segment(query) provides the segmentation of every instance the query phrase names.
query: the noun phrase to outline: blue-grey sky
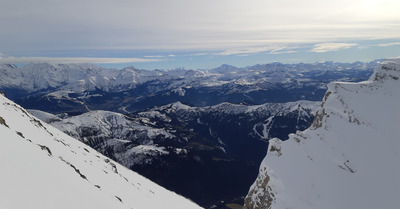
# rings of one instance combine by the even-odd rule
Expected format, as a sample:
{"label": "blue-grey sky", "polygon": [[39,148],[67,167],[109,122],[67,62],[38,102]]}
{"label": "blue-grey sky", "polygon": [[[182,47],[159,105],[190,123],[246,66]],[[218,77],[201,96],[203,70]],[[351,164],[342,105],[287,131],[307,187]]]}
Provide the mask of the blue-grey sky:
{"label": "blue-grey sky", "polygon": [[225,63],[237,66],[245,66],[276,61],[285,63],[329,61],[347,62],[358,61],[367,61],[379,58],[396,57],[400,56],[400,1],[395,0],[221,0],[65,0],[2,0],[0,8],[0,62],[5,63],[51,62],[56,63],[96,63],[104,66],[120,68],[131,65],[136,67],[150,69],[161,68],[166,69],[178,67],[197,68],[213,68]]}

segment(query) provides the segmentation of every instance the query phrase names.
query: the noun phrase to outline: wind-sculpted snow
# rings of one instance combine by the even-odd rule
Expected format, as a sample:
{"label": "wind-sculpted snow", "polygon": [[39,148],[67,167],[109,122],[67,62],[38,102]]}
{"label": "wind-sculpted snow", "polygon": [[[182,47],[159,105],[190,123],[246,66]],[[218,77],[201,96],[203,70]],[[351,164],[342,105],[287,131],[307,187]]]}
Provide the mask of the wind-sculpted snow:
{"label": "wind-sculpted snow", "polygon": [[320,109],[316,114],[313,125],[307,130],[290,135],[287,141],[276,139],[270,140],[269,151],[260,167],[259,175],[252,186],[245,200],[245,208],[270,208],[274,209],[287,208],[300,209],[323,208],[327,209],[350,208],[374,209],[379,208],[397,208],[400,191],[400,182],[398,178],[400,171],[398,164],[400,157],[399,129],[400,125],[400,59],[386,60],[375,72],[368,81],[357,83],[336,82],[328,85],[328,89]]}
{"label": "wind-sculpted snow", "polygon": [[99,209],[122,208],[126,209],[139,208],[147,209],[160,208],[200,208],[199,206],[184,198],[159,186],[145,178],[131,171],[97,152],[88,146],[35,118],[18,105],[0,95],[0,162],[1,166],[0,179],[0,208],[9,209],[64,209],[83,209],[94,208]]}

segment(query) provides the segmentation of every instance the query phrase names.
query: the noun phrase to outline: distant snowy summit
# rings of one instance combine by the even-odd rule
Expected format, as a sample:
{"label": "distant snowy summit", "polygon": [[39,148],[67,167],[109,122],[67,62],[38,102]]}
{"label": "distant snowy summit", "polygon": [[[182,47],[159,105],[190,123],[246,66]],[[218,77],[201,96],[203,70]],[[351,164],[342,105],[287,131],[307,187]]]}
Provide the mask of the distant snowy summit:
{"label": "distant snowy summit", "polygon": [[245,208],[264,208],[279,209],[283,208],[304,209],[314,209],[361,208],[365,209],[388,208],[399,208],[400,182],[398,178],[400,174],[400,136],[399,132],[400,124],[400,59],[392,59],[384,62],[375,71],[368,81],[357,83],[336,82],[328,85],[328,89],[320,109],[316,114],[313,125],[307,130],[290,135],[289,139],[283,142],[277,138],[270,140],[269,151],[261,165],[258,177],[252,186],[245,200]]}
{"label": "distant snowy summit", "polygon": [[276,63],[257,65],[241,68],[225,65],[214,69],[206,70],[175,69],[171,70],[142,70],[131,67],[127,67],[121,70],[100,67],[88,64],[54,64],[42,63],[30,64],[20,67],[12,65],[0,64],[0,90],[6,93],[8,97],[27,109],[36,109],[55,114],[68,113],[75,115],[94,110],[105,110],[123,113],[129,113],[141,111],[158,106],[162,106],[179,101],[192,106],[210,106],[225,102],[240,104],[254,104],[294,102],[300,100],[320,101],[326,90],[326,84],[333,81],[358,81],[367,79],[371,75],[379,60],[367,63],[335,63],[331,62],[308,64],[288,64]]}
{"label": "distant snowy summit", "polygon": [[131,67],[127,67],[120,70],[109,68],[104,68],[89,64],[60,64],[38,63],[30,64],[20,67],[10,64],[0,64],[0,89],[17,89],[22,93],[28,95],[32,93],[41,91],[50,92],[58,91],[65,92],[71,91],[76,92],[93,91],[97,89],[108,92],[118,92],[134,88],[141,84],[158,82],[168,84],[163,87],[172,90],[178,90],[183,87],[214,86],[220,86],[230,83],[235,84],[250,85],[267,81],[271,83],[277,83],[278,81],[287,82],[296,78],[309,79],[315,75],[310,75],[310,72],[318,72],[315,76],[319,76],[329,71],[351,70],[364,71],[374,67],[378,61],[374,61],[369,63],[363,63],[359,62],[351,63],[335,63],[331,62],[310,64],[298,63],[300,64],[286,64],[276,63],[260,65],[256,65],[243,68],[239,68],[228,65],[223,65],[217,68],[208,70],[195,70],[180,68],[172,70],[142,70]]}
{"label": "distant snowy summit", "polygon": [[0,208],[9,209],[64,209],[87,209],[91,208],[102,209],[130,209],[179,208],[183,209],[200,207],[189,200],[159,186],[147,179],[131,171],[97,152],[88,146],[35,118],[25,110],[0,94],[0,162],[1,166],[0,179]]}

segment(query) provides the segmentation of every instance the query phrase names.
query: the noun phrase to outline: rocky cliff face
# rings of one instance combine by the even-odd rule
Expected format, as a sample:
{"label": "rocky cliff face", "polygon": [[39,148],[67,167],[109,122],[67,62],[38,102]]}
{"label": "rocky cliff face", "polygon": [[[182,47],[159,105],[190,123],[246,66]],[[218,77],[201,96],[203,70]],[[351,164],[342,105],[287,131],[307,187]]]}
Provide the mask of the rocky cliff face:
{"label": "rocky cliff face", "polygon": [[399,136],[400,120],[400,59],[392,59],[382,63],[368,81],[357,83],[346,83],[340,82],[328,84],[328,89],[320,109],[317,113],[312,126],[307,130],[290,135],[289,139],[283,142],[277,138],[270,140],[268,153],[261,165],[258,177],[250,189],[245,201],[245,208],[341,208],[398,208],[398,197],[400,193],[400,182],[397,178],[400,174],[400,167],[398,163],[400,159],[400,140]]}

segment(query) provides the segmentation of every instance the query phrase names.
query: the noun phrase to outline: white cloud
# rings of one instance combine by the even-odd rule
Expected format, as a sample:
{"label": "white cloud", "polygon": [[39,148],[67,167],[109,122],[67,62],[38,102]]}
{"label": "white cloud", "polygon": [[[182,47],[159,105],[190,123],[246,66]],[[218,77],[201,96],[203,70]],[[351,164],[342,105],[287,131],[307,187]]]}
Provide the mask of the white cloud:
{"label": "white cloud", "polygon": [[354,46],[355,46],[359,45],[355,43],[323,43],[319,44],[315,44],[312,50],[310,51],[319,53],[331,51],[336,51],[350,48]]}
{"label": "white cloud", "polygon": [[282,49],[285,47],[279,46],[272,46],[268,47],[242,47],[240,48],[230,49],[214,54],[217,55],[236,55],[247,54],[245,55],[251,54],[263,52],[272,51],[277,51]]}
{"label": "white cloud", "polygon": [[157,59],[150,59],[128,58],[104,58],[82,57],[4,57],[0,57],[0,63],[39,63],[43,62],[48,63],[95,63],[99,64],[112,63],[114,64],[119,63],[125,63],[146,62],[152,62],[161,61]]}
{"label": "white cloud", "polygon": [[277,48],[270,51],[269,54],[284,54],[295,53],[298,51],[292,50],[298,48],[297,46],[282,46],[284,47]]}
{"label": "white cloud", "polygon": [[390,43],[385,43],[376,45],[380,47],[385,47],[397,45],[400,45],[400,42],[392,42]]}
{"label": "white cloud", "polygon": [[170,54],[168,55],[148,55],[143,57],[148,58],[161,58],[170,57],[174,57],[177,55]]}
{"label": "white cloud", "polygon": [[286,51],[272,51],[268,54],[284,54],[297,53],[297,51],[292,50],[288,50]]}
{"label": "white cloud", "polygon": [[143,57],[147,58],[163,58],[166,56],[162,55],[150,55],[146,56]]}
{"label": "white cloud", "polygon": [[284,46],[270,45],[272,46],[264,47],[244,47],[236,49],[231,49],[220,52],[215,54],[216,55],[230,55],[245,56],[249,56],[249,54],[261,53],[262,52],[267,52],[270,54],[282,54],[291,53],[295,53],[298,51],[292,50],[298,48],[297,46]]}
{"label": "white cloud", "polygon": [[198,52],[200,53],[195,53],[189,54],[186,56],[203,56],[210,55],[210,53],[208,52]]}

